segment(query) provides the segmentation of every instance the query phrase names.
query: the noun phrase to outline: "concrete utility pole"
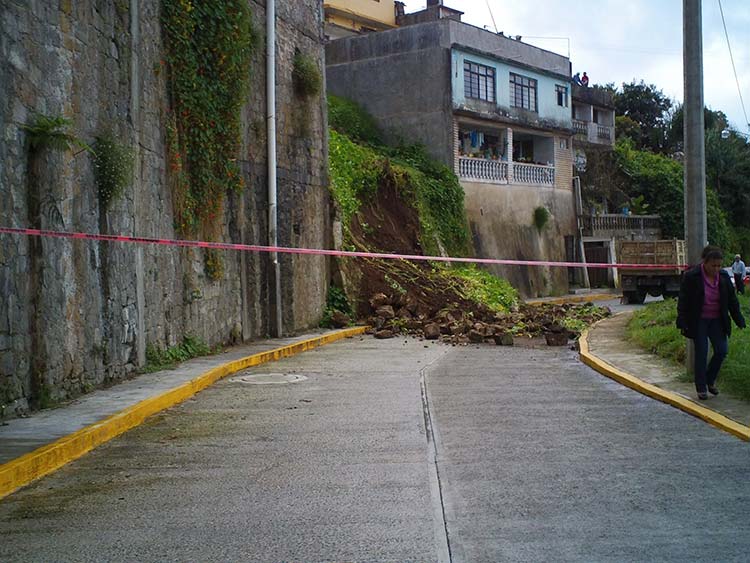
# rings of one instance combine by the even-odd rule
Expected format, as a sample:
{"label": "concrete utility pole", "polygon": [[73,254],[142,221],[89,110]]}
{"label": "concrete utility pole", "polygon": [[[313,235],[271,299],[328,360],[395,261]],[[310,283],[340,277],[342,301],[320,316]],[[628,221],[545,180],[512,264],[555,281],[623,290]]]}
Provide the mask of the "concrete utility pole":
{"label": "concrete utility pole", "polygon": [[689,265],[699,263],[702,249],[707,243],[705,171],[704,114],[701,0],[683,0],[683,24],[684,28],[683,41],[684,75],[684,130],[685,164],[684,169],[685,233]]}
{"label": "concrete utility pole", "polygon": [[[686,246],[688,263],[692,265],[700,262],[701,252],[707,241],[705,170],[704,115],[702,44],[702,17],[701,0],[683,0],[683,49],[684,71],[684,138],[685,154],[684,177],[685,227]],[[686,365],[688,372],[692,374],[694,370],[694,351],[693,340],[687,339]]]}

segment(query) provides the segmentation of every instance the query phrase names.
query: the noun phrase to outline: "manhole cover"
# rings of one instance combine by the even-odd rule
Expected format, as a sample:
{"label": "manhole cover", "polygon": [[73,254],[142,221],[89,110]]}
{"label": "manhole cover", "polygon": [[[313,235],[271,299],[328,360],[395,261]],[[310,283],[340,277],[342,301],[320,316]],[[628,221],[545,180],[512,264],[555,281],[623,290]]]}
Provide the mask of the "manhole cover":
{"label": "manhole cover", "polygon": [[232,381],[243,383],[263,385],[270,384],[285,384],[294,383],[306,380],[306,376],[299,374],[271,373],[267,373],[263,374],[253,374],[241,375],[233,377]]}

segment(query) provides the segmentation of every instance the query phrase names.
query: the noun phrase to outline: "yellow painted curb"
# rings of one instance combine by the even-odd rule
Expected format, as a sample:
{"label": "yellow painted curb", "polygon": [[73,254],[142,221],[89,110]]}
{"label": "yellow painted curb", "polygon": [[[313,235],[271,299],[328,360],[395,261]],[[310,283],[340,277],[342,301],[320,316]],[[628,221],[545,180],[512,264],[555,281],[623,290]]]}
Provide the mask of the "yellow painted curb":
{"label": "yellow painted curb", "polygon": [[642,380],[615,367],[592,354],[589,349],[588,340],[589,329],[584,331],[579,338],[581,360],[598,372],[620,383],[645,395],[675,407],[741,439],[745,441],[750,441],[750,428],[684,397],[673,392],[665,390]]}
{"label": "yellow painted curb", "polygon": [[527,300],[526,303],[530,305],[551,304],[578,303],[617,299],[620,294],[608,293],[600,293],[598,294],[593,294],[563,297],[551,299],[541,299]]}
{"label": "yellow painted curb", "polygon": [[35,480],[56,470],[102,444],[140,424],[149,416],[180,403],[221,379],[236,372],[271,361],[291,356],[342,339],[362,334],[368,327],[363,326],[339,331],[319,337],[312,338],[282,347],[253,355],[220,365],[173,389],[142,401],[111,416],[0,466],[0,499]]}

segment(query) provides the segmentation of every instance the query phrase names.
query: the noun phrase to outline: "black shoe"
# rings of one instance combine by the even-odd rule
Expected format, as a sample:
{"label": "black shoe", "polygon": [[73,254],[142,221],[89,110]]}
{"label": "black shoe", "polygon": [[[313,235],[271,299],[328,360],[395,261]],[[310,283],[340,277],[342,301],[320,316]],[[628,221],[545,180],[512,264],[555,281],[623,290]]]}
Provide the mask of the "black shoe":
{"label": "black shoe", "polygon": [[698,399],[703,400],[707,400],[708,396],[708,394],[704,391],[700,392],[697,392]]}
{"label": "black shoe", "polygon": [[713,395],[718,395],[719,393],[719,392],[718,388],[714,385],[708,385],[708,391]]}

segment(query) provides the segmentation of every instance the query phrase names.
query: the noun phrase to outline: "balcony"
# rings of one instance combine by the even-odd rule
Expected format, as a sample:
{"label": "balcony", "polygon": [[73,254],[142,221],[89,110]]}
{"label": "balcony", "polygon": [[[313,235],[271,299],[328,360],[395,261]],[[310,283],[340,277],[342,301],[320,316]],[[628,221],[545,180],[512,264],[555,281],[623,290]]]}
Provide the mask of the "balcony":
{"label": "balcony", "polygon": [[573,119],[573,126],[576,141],[583,141],[599,145],[614,145],[614,128],[610,126],[602,125],[594,122],[577,119]]}
{"label": "balcony", "polygon": [[587,215],[581,216],[582,227],[584,232],[584,236],[610,238],[616,238],[632,240],[655,240],[661,238],[660,215],[639,215],[603,214],[601,215]]}
{"label": "balcony", "polygon": [[481,182],[508,184],[508,163],[496,160],[490,160],[482,158],[475,158],[459,157],[459,178]]}
{"label": "balcony", "polygon": [[542,185],[553,187],[555,182],[555,166],[550,166],[492,160],[480,158],[459,157],[459,178],[465,180],[485,183],[504,184],[514,183],[521,184]]}
{"label": "balcony", "polygon": [[588,135],[588,127],[585,121],[580,120],[576,119],[572,119],[573,127],[575,134]]}
{"label": "balcony", "polygon": [[520,163],[513,163],[513,178],[516,183],[554,186],[555,174],[555,170],[554,166],[537,165]]}

